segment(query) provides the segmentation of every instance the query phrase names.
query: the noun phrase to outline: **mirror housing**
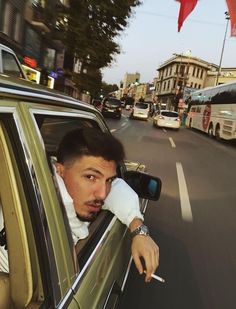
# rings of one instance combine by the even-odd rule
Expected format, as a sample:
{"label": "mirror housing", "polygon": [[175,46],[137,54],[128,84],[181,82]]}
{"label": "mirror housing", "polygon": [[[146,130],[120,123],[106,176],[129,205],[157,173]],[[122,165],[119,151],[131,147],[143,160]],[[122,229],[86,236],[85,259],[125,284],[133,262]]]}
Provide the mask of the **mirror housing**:
{"label": "mirror housing", "polygon": [[162,184],[161,179],[142,172],[136,171],[126,171],[124,174],[124,179],[133,190],[137,193],[140,198],[144,198],[149,200],[153,200],[155,201],[159,199],[161,191]]}

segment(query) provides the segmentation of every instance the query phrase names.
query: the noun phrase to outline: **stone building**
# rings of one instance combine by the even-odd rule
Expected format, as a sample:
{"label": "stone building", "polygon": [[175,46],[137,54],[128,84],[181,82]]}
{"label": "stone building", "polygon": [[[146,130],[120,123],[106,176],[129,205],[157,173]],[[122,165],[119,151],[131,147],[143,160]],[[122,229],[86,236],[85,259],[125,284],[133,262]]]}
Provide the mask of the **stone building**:
{"label": "stone building", "polygon": [[168,108],[173,108],[177,110],[179,101],[181,99],[184,97],[186,91],[188,92],[205,87],[207,83],[208,73],[211,72],[212,76],[216,77],[218,69],[218,66],[214,64],[195,57],[192,57],[191,54],[174,54],[174,56],[169,59],[159,66],[158,70],[158,76],[154,79],[155,87],[155,95],[157,98],[159,103]]}

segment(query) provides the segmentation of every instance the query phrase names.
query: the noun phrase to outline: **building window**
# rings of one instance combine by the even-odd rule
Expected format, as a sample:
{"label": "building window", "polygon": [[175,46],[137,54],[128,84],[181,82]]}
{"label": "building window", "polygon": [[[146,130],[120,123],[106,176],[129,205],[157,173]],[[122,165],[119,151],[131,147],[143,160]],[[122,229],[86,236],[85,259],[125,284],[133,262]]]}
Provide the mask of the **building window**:
{"label": "building window", "polygon": [[15,12],[14,16],[13,33],[13,39],[18,42],[22,41],[21,40],[21,16],[19,12]]}
{"label": "building window", "polygon": [[10,3],[6,3],[3,17],[3,31],[6,35],[10,36],[11,32],[11,26],[12,22],[11,24],[12,16],[12,7]]}
{"label": "building window", "polygon": [[175,89],[176,85],[176,80],[174,80],[173,83],[173,89]]}
{"label": "building window", "polygon": [[202,68],[200,77],[202,80],[203,76],[203,70]]}
{"label": "building window", "polygon": [[195,72],[196,68],[194,66],[193,68],[193,76],[195,76]]}
{"label": "building window", "polygon": [[199,79],[200,74],[199,76],[200,70],[198,67],[197,72],[197,76]]}
{"label": "building window", "polygon": [[184,64],[183,66],[182,64],[180,67],[180,75],[183,76],[184,76],[185,68]]}
{"label": "building window", "polygon": [[3,20],[4,4],[3,0],[0,0],[0,31],[2,31],[3,27],[3,21],[2,23]]}
{"label": "building window", "polygon": [[164,82],[163,87],[163,91],[167,90],[166,89],[166,82]]}
{"label": "building window", "polygon": [[170,80],[168,80],[167,86],[167,90],[171,89],[170,88]]}

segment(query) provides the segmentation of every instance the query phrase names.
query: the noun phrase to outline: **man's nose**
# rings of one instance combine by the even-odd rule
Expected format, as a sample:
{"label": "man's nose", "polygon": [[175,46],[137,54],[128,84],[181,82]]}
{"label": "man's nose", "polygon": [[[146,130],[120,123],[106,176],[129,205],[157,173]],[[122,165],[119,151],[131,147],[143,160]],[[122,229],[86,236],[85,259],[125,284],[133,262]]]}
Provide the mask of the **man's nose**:
{"label": "man's nose", "polygon": [[106,185],[106,183],[102,183],[101,185],[100,183],[96,189],[95,194],[96,199],[100,199],[103,200],[107,197],[108,193],[107,183]]}

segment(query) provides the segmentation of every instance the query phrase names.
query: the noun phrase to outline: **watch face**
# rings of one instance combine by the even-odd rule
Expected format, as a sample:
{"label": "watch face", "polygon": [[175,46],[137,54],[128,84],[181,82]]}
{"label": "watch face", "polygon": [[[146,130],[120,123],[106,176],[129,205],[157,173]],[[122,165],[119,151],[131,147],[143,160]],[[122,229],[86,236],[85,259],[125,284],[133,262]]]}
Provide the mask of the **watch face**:
{"label": "watch face", "polygon": [[145,234],[149,234],[147,233],[149,232],[147,226],[143,225],[141,227],[141,233]]}
{"label": "watch face", "polygon": [[131,236],[134,237],[136,235],[149,235],[149,231],[147,226],[143,225],[142,225],[139,227],[131,233]]}

